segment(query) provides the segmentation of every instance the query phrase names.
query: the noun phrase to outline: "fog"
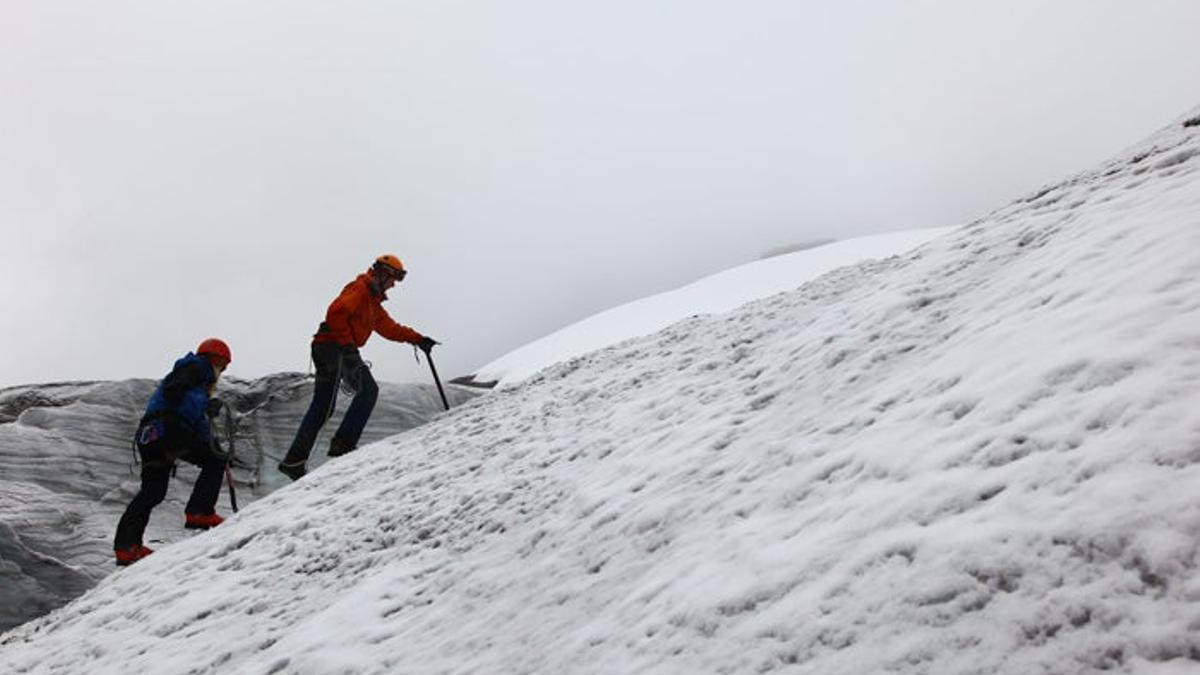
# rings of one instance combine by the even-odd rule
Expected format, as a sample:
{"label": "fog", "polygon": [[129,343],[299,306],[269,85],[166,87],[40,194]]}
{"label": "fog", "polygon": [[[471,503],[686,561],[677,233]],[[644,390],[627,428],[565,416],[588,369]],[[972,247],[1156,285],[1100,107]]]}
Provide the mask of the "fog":
{"label": "fog", "polygon": [[[1200,6],[1191,2],[797,2],[775,1],[548,2],[88,2],[65,0],[0,6],[0,312],[0,384],[163,375],[173,359],[211,334],[229,341],[235,356],[229,374],[244,377],[308,368],[308,340],[337,291],[382,252],[399,254],[410,272],[385,305],[395,319],[444,342],[434,353],[443,378],[464,374],[525,343],[601,310],[806,242],[968,222],[1050,181],[1115,153],[1195,105],[1200,55],[1193,47]],[[384,381],[425,380],[429,373],[408,348],[374,337],[363,353]]]}

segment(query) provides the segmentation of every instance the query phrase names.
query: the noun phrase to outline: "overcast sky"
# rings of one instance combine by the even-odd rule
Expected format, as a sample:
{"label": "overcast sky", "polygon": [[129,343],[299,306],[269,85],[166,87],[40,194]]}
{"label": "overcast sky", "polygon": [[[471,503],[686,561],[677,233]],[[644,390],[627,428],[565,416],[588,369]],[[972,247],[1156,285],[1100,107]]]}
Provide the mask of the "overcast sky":
{"label": "overcast sky", "polygon": [[[435,354],[443,377],[463,374],[527,342],[609,307],[671,288],[794,243],[969,221],[1041,185],[1114,154],[1200,103],[1199,4],[1191,0],[939,1],[490,0],[413,2],[44,0],[0,3],[0,307],[0,385],[80,379],[162,376],[174,358],[210,334],[226,338],[235,353],[230,374],[247,377],[308,367],[308,339],[338,290],[383,251],[399,254],[411,271],[386,306],[396,319],[444,342]],[[408,348],[374,337],[365,352],[381,380],[428,380]]]}

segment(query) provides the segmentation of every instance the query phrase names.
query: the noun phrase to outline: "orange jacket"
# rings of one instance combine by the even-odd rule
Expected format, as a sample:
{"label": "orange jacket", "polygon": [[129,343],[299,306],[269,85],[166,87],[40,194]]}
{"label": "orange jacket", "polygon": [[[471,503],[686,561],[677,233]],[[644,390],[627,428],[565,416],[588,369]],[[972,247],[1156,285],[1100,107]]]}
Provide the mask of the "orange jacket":
{"label": "orange jacket", "polygon": [[421,340],[422,334],[393,320],[382,306],[382,301],[387,299],[385,294],[373,285],[370,273],[363,273],[347,285],[328,308],[325,321],[314,338],[314,342],[332,342],[342,345],[361,347],[365,344],[373,331],[390,340],[415,344]]}

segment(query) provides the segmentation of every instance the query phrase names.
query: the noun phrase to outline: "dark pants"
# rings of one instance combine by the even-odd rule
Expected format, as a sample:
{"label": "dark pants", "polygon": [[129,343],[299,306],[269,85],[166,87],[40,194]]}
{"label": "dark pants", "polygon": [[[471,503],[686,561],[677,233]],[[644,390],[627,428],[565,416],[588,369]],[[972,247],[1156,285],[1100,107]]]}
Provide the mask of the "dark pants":
{"label": "dark pants", "polygon": [[348,448],[356,447],[378,397],[378,387],[368,367],[362,360],[357,349],[346,349],[334,343],[314,342],[312,346],[312,356],[316,372],[313,398],[284,460],[288,465],[306,462],[320,430],[334,412],[339,382],[345,382],[355,393],[349,408],[335,434],[333,442]]}
{"label": "dark pants", "polygon": [[202,514],[213,514],[220,491],[225,465],[224,459],[216,456],[207,448],[182,446],[177,439],[178,435],[169,433],[162,438],[138,447],[142,462],[140,490],[127,507],[118,524],[114,540],[114,549],[125,549],[136,544],[143,544],[142,539],[152,511],[165,497],[174,467],[175,457],[198,466],[201,470],[185,508],[185,513]]}

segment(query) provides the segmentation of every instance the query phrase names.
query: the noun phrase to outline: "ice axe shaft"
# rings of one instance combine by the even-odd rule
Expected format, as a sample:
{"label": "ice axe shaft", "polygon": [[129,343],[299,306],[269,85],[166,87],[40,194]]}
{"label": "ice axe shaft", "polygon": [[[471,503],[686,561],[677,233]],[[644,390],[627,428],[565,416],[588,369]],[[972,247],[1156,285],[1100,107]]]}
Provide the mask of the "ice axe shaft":
{"label": "ice axe shaft", "polygon": [[426,351],[426,355],[431,371],[434,380],[444,406],[447,411],[450,409],[442,384],[439,377],[430,351]]}
{"label": "ice axe shaft", "polygon": [[239,510],[236,497],[235,485],[234,480],[230,466],[230,465],[227,461],[225,468],[225,475],[229,491],[230,503],[232,511],[236,514]]}
{"label": "ice axe shaft", "polygon": [[[235,487],[231,466],[235,456],[233,418],[231,409],[225,409],[225,433],[228,446],[227,454],[220,452],[216,437],[210,430],[210,452],[219,456],[224,455],[224,469],[225,477],[229,490],[231,508],[234,513],[238,512]],[[209,421],[210,429],[215,426],[216,419],[226,407],[223,401],[217,398],[211,398],[207,406],[205,413]]]}

